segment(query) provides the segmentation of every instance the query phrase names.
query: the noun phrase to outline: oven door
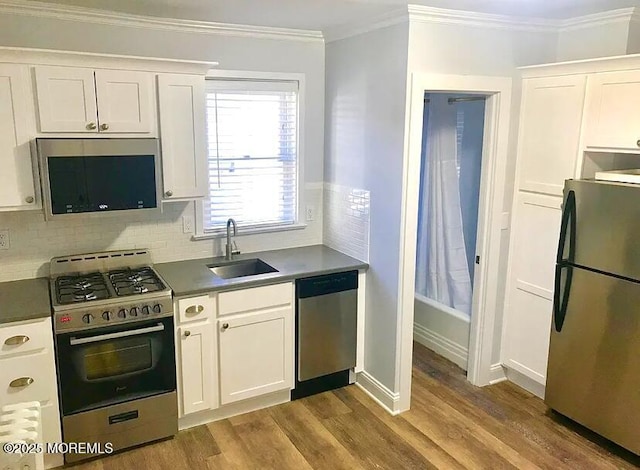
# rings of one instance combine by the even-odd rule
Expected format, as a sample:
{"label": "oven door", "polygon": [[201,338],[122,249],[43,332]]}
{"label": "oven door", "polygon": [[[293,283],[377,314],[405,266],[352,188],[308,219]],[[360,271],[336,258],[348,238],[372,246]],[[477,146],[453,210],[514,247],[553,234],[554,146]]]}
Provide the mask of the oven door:
{"label": "oven door", "polygon": [[136,399],[173,391],[176,389],[173,317],[167,317],[140,323],[101,328],[86,332],[58,334],[56,338],[58,375],[63,415],[67,416],[72,414]]}

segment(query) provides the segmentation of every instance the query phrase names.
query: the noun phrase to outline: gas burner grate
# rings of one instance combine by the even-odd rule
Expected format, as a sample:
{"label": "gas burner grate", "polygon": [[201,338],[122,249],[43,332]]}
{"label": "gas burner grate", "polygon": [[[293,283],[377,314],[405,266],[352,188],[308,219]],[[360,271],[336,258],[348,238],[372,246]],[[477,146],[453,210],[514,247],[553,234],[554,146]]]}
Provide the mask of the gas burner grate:
{"label": "gas burner grate", "polygon": [[108,277],[115,291],[118,296],[125,296],[160,291],[166,288],[155,273],[150,267],[143,267],[141,268],[133,268],[116,270],[108,272]]}
{"label": "gas burner grate", "polygon": [[57,299],[59,304],[69,304],[88,301],[106,299],[111,296],[104,278],[101,273],[97,272],[92,273],[72,275],[58,277],[55,282]]}

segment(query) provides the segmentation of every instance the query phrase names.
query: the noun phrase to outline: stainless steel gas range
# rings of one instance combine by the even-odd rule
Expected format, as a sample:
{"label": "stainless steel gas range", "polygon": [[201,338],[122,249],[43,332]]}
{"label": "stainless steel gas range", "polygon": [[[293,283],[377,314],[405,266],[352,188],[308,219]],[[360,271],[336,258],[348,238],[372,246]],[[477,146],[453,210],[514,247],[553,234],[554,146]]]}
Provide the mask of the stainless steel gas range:
{"label": "stainless steel gas range", "polygon": [[[111,443],[114,451],[174,435],[177,431],[177,412],[173,304],[171,290],[152,267],[150,254],[146,249],[97,253],[52,258],[50,268],[50,290],[53,309],[57,367],[61,408],[63,439],[66,443]],[[65,462],[73,462],[97,455],[67,453]]]}

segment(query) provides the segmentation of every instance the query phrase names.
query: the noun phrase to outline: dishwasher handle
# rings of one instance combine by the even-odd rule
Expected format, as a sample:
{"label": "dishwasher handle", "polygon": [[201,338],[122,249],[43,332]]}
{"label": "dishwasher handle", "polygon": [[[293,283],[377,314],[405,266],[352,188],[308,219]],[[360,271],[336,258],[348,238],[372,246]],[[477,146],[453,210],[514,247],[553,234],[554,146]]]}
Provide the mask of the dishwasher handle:
{"label": "dishwasher handle", "polygon": [[296,281],[296,294],[298,299],[306,298],[336,293],[350,290],[354,290],[358,288],[358,270],[351,271],[300,279]]}

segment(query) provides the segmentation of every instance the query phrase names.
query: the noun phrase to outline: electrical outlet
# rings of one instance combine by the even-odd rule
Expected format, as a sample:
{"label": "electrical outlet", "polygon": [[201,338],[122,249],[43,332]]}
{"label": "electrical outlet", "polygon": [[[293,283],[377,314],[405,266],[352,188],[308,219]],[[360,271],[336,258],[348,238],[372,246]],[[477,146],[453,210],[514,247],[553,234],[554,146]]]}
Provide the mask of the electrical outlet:
{"label": "electrical outlet", "polygon": [[5,230],[0,230],[0,250],[8,250],[10,247],[10,241],[9,230],[7,229],[3,229]]}
{"label": "electrical outlet", "polygon": [[315,218],[315,207],[311,205],[307,205],[309,206],[306,206],[306,221],[313,221]]}
{"label": "electrical outlet", "polygon": [[194,218],[195,217],[186,215],[184,216],[183,217],[183,233],[187,234],[189,233],[193,233],[194,231]]}

